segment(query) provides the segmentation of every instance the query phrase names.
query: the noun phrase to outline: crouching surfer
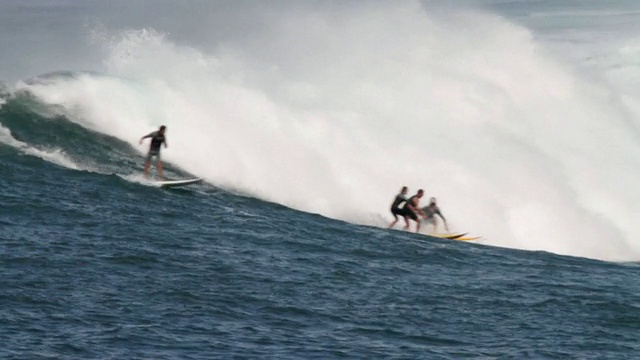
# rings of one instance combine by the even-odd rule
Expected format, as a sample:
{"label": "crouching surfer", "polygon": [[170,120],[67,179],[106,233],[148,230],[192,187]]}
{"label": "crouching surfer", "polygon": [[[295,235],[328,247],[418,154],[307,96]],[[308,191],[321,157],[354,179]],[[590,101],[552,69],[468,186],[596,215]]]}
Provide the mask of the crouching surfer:
{"label": "crouching surfer", "polygon": [[442,214],[439,207],[437,206],[435,197],[432,197],[429,204],[421,209],[424,215],[425,225],[426,227],[430,224],[433,225],[434,233],[438,232],[437,231],[437,221],[436,214],[443,220],[445,229],[448,233],[449,231],[447,222],[445,218]]}

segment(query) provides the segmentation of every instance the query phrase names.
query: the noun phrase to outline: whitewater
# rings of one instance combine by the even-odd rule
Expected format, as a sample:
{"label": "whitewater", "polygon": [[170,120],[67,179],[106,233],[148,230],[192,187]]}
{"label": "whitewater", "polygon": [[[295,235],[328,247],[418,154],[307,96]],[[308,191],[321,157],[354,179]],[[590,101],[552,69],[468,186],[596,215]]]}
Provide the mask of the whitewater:
{"label": "whitewater", "polygon": [[[588,37],[592,29],[548,35],[549,27],[530,25],[553,21],[553,16],[536,13],[525,18],[498,12],[477,2],[446,6],[415,1],[356,3],[349,6],[308,4],[255,15],[261,25],[240,37],[215,34],[216,42],[200,46],[153,27],[122,29],[91,23],[83,30],[88,50],[102,60],[89,69],[60,68],[48,75],[17,80],[11,91],[31,94],[48,107],[51,116],[61,115],[90,130],[122,140],[143,154],[146,149],[136,144],[141,136],[166,124],[169,147],[162,155],[167,161],[221,188],[303,211],[362,225],[385,227],[390,220],[387,207],[402,185],[437,198],[453,229],[485,237],[482,244],[616,261],[639,261],[640,251],[635,225],[640,222],[640,136],[637,119],[640,109],[632,84],[638,68],[627,60],[637,53],[632,46],[637,39],[617,39],[617,47],[599,47],[606,33],[582,46],[571,37]],[[13,146],[25,146],[3,131],[0,140]],[[71,168],[87,168],[66,157],[58,163]],[[584,19],[585,13],[564,13],[565,18]],[[563,34],[570,51],[556,38]],[[612,62],[625,65],[626,76]],[[92,171],[101,171],[99,164],[92,164]]]}

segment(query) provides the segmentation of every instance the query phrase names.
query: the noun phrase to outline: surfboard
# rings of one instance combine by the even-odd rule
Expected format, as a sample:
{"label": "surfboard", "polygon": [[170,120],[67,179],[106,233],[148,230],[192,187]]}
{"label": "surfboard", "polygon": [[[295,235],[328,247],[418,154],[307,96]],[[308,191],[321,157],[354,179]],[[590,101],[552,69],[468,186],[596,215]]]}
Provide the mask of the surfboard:
{"label": "surfboard", "polygon": [[457,239],[467,234],[468,233],[451,233],[445,234],[433,233],[428,235],[430,236],[447,239]]}
{"label": "surfboard", "polygon": [[481,239],[481,237],[459,237],[451,240],[466,241],[471,241]]}
{"label": "surfboard", "polygon": [[441,234],[435,233],[433,234],[429,234],[429,236],[431,236],[445,239],[463,241],[471,241],[481,239],[481,237],[464,237],[469,233],[461,233]]}
{"label": "surfboard", "polygon": [[158,184],[162,187],[168,188],[171,187],[175,187],[184,186],[201,182],[203,180],[200,178],[196,178],[192,179],[175,180],[161,181],[157,181],[157,185]]}

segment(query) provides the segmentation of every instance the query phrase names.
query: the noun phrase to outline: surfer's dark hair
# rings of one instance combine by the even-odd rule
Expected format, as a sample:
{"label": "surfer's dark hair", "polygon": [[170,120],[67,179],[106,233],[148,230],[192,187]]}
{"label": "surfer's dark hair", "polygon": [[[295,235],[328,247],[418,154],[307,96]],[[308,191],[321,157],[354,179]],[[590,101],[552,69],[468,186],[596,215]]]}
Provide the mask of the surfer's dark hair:
{"label": "surfer's dark hair", "polygon": [[159,129],[161,130],[165,130],[166,128],[166,126],[162,125],[162,127],[161,125]]}

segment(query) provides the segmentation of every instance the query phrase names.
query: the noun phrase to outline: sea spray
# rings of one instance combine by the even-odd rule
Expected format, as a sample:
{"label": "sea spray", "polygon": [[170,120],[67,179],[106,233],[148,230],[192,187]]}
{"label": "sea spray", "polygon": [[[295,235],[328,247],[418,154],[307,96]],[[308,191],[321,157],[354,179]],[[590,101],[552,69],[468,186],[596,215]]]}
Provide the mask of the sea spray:
{"label": "sea spray", "polygon": [[137,138],[164,123],[170,148],[163,152],[164,158],[215,184],[241,190],[262,199],[356,223],[371,224],[371,214],[385,214],[395,192],[404,184],[413,192],[424,187],[428,196],[437,196],[448,218],[461,230],[485,236],[490,244],[613,260],[638,260],[640,251],[632,233],[640,215],[640,195],[632,185],[640,180],[640,147],[629,123],[629,111],[610,86],[577,70],[574,64],[553,56],[527,30],[495,15],[470,10],[444,14],[425,10],[417,1],[358,5],[342,12],[302,7],[272,17],[262,33],[250,39],[230,41],[216,53],[172,42],[171,37],[153,30],[130,30],[111,36],[105,46],[106,76],[84,75],[47,84],[21,85],[45,102],[63,106],[71,120],[136,145]]}

